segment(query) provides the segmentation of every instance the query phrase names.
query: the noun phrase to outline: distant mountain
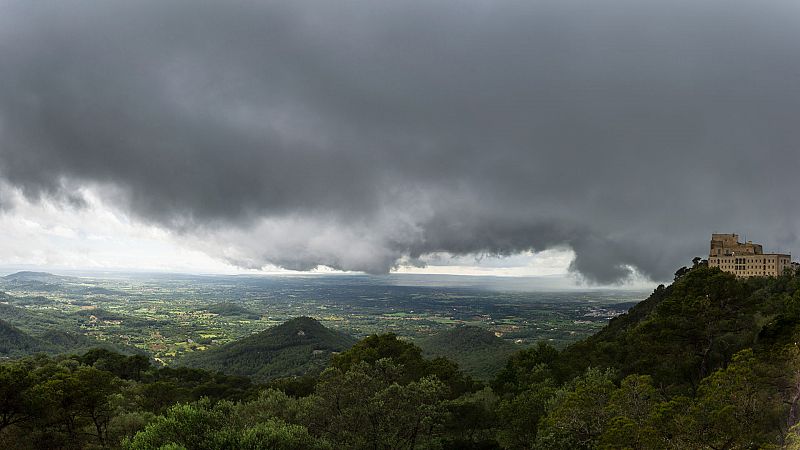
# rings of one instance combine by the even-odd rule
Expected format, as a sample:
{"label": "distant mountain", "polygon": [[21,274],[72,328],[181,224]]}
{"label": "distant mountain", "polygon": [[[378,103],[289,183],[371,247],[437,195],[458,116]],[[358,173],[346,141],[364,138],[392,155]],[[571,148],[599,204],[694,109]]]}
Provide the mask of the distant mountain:
{"label": "distant mountain", "polygon": [[31,282],[56,283],[66,281],[78,280],[76,278],[52,274],[47,272],[22,271],[4,276],[1,279],[7,282]]}
{"label": "distant mountain", "polygon": [[60,285],[67,281],[74,280],[74,278],[60,276],[44,272],[23,271],[4,276],[0,278],[0,283],[7,288],[13,289],[37,291],[41,292],[48,291],[54,291],[58,290]]}
{"label": "distant mountain", "polygon": [[479,327],[462,325],[441,332],[417,342],[427,356],[442,356],[457,362],[465,372],[477,379],[486,380],[493,378],[504,366],[511,354],[520,349],[513,344],[497,336],[493,332]]}
{"label": "distant mountain", "polygon": [[45,343],[27,334],[4,320],[0,320],[0,356],[19,356],[34,353],[41,351],[45,351],[47,347]]}
{"label": "distant mountain", "polygon": [[332,353],[347,349],[356,343],[356,339],[340,332],[328,329],[316,320],[308,317],[300,317],[288,321],[280,325],[216,348],[189,354],[179,360],[176,365],[220,371],[232,375],[248,376],[258,381],[264,381],[274,378],[320,372],[326,365]]}
{"label": "distant mountain", "polygon": [[59,276],[49,273],[45,272],[25,271],[21,271],[1,277],[6,280],[37,280],[42,281],[46,279],[51,279]]}

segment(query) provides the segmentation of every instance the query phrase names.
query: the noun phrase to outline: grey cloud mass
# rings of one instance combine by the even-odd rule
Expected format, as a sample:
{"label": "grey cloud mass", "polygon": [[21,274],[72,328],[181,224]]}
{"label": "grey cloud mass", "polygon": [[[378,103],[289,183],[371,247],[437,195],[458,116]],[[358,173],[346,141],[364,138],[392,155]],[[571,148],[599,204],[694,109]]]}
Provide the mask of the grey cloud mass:
{"label": "grey cloud mass", "polygon": [[631,268],[660,281],[693,256],[704,253],[711,231],[739,231],[775,250],[800,251],[797,174],[800,163],[800,3],[793,1],[477,1],[445,2],[307,1],[65,1],[55,2],[0,1],[0,177],[32,199],[51,195],[80,205],[79,187],[90,186],[139,219],[170,228],[206,252],[250,268],[270,263],[304,270],[322,263],[339,269],[381,272],[433,252],[511,255],[522,251],[571,246],[577,255],[571,268],[593,282],[609,283],[627,278]]}

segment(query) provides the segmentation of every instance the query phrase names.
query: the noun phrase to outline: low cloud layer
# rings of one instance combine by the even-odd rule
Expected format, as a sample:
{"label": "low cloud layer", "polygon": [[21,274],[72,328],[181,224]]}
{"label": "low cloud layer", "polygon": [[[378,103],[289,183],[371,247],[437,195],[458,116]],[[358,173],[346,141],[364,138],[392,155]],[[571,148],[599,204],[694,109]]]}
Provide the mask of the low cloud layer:
{"label": "low cloud layer", "polygon": [[[247,268],[273,264],[303,270],[322,264],[339,269],[382,273],[401,263],[412,263],[431,253],[512,255],[532,250],[569,247],[576,253],[572,269],[590,281],[609,283],[626,279],[633,268],[656,280],[668,279],[676,267],[705,251],[711,231],[737,231],[776,250],[799,250],[796,176],[800,161],[800,58],[800,4],[792,1],[681,1],[405,2],[245,1],[132,1],[0,2],[0,178],[32,199],[56,198],[82,209],[81,189],[90,189],[140,221],[175,231],[184,243]],[[0,195],[0,210],[11,208]]]}

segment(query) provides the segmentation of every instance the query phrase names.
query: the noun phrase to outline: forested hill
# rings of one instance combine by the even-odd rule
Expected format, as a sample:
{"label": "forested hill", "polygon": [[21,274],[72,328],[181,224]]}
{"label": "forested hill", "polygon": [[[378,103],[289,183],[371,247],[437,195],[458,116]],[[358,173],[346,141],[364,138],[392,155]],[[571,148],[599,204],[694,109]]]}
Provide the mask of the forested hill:
{"label": "forested hill", "polygon": [[278,377],[319,373],[327,364],[332,353],[341,351],[350,347],[356,342],[354,338],[334,330],[330,330],[314,319],[307,317],[299,317],[263,331],[216,348],[189,354],[178,361],[176,365],[220,371],[232,375],[249,376],[256,380],[264,381]]}
{"label": "forested hill", "polygon": [[427,356],[436,356],[445,357],[454,361],[468,374],[479,380],[490,380],[502,369],[508,359],[518,348],[513,344],[497,336],[489,330],[473,326],[458,326],[440,332],[418,342]]}
{"label": "forested hill", "polygon": [[549,448],[777,448],[795,441],[796,432],[786,432],[798,423],[800,392],[800,277],[795,274],[778,277],[740,279],[719,270],[701,265],[682,273],[669,287],[659,286],[649,298],[610,322],[601,332],[560,352],[543,345],[515,354],[493,384],[496,393],[520,402],[518,413],[528,412],[527,422],[537,424],[535,433],[522,440]]}
{"label": "forested hill", "polygon": [[39,351],[44,351],[46,346],[43,342],[28,335],[22,331],[5,321],[0,319],[0,356],[4,356],[20,354],[30,354]]}
{"label": "forested hill", "polygon": [[49,314],[39,311],[33,311],[7,304],[0,304],[0,348],[0,357],[16,357],[33,354],[39,352],[51,354],[72,353],[82,353],[93,348],[101,348],[126,354],[140,353],[142,351],[129,346],[100,341],[88,335],[65,331],[58,329],[57,322]]}
{"label": "forested hill", "polygon": [[651,296],[631,309],[628,313],[611,320],[608,326],[595,335],[569,346],[561,355],[561,359],[569,366],[571,375],[588,367],[611,367],[619,370],[620,377],[635,373],[646,373],[652,375],[655,382],[672,393],[694,393],[701,380],[717,370],[728,366],[736,353],[745,349],[751,349],[757,354],[769,359],[771,353],[787,343],[794,342],[798,332],[798,315],[800,304],[800,281],[795,277],[737,279],[731,275],[718,270],[701,266],[686,273],[668,287],[659,286]]}

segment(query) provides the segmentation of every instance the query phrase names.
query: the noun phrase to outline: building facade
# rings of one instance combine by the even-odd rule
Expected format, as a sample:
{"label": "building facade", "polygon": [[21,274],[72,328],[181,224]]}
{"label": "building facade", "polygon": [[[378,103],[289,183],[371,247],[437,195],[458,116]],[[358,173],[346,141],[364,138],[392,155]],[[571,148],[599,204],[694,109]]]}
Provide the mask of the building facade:
{"label": "building facade", "polygon": [[733,274],[739,277],[768,276],[778,276],[783,274],[785,269],[791,270],[791,254],[772,253],[764,254],[762,245],[750,242],[740,244],[738,234],[720,234],[714,233],[711,239],[708,263],[709,267],[718,267],[722,270]]}

